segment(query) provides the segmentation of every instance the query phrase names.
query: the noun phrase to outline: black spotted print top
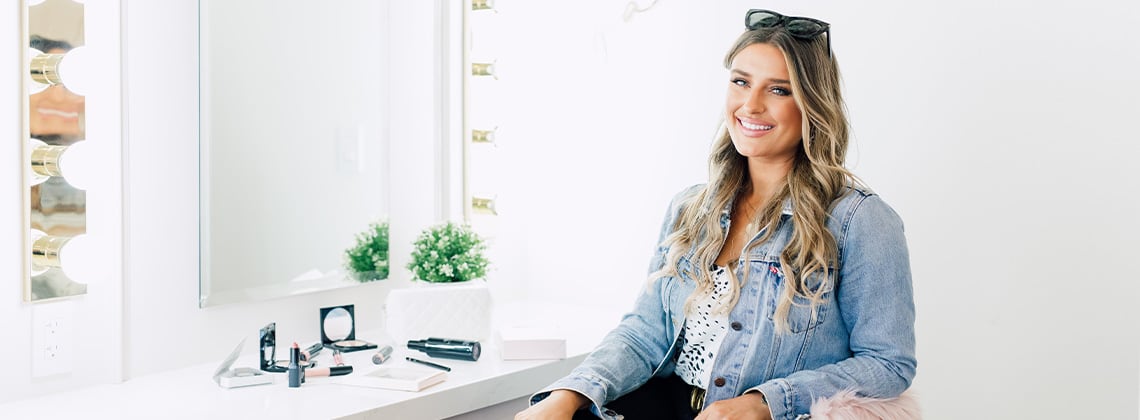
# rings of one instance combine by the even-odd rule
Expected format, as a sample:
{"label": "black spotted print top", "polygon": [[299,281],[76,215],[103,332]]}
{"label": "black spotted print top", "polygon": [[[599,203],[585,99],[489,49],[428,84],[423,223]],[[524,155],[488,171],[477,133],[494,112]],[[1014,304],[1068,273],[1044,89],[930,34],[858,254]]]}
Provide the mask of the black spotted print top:
{"label": "black spotted print top", "polygon": [[712,309],[722,303],[729,285],[729,276],[724,267],[718,266],[712,275],[714,285],[712,293],[705,298],[693,301],[691,308],[695,312],[687,315],[682,334],[682,346],[677,359],[675,373],[688,384],[707,389],[713,362],[727,329],[728,319],[727,314],[712,315]]}

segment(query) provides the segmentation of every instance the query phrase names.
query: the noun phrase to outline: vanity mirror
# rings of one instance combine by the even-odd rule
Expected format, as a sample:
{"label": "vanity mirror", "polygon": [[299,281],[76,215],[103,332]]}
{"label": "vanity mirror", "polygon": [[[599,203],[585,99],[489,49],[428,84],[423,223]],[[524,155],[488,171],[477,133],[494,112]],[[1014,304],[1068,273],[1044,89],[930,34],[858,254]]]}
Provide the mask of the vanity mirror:
{"label": "vanity mirror", "polygon": [[258,0],[229,1],[203,0],[199,2],[200,66],[200,235],[201,253],[200,306],[265,299],[360,284],[346,277],[343,252],[353,244],[355,233],[386,216],[388,207],[387,85],[387,2],[356,0],[331,3]]}

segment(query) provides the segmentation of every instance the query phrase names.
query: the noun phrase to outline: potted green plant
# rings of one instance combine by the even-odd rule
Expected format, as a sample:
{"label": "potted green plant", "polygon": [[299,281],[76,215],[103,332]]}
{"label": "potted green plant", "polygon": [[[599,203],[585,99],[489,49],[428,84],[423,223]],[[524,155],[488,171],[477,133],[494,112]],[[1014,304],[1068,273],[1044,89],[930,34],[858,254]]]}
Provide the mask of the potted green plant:
{"label": "potted green plant", "polygon": [[407,269],[411,271],[414,282],[411,287],[390,290],[386,301],[387,327],[389,335],[399,341],[429,337],[439,337],[484,340],[490,337],[491,298],[486,279],[489,262],[484,253],[487,247],[486,242],[468,226],[450,221],[424,229],[414,243]]}
{"label": "potted green plant", "polygon": [[424,230],[414,243],[410,261],[407,267],[413,274],[413,278],[433,283],[445,283],[462,282],[485,277],[488,262],[483,253],[486,248],[484,241],[469,226],[446,222]]}
{"label": "potted green plant", "polygon": [[367,282],[389,278],[389,224],[385,221],[371,223],[366,230],[357,234],[355,244],[345,251],[345,266],[353,278],[361,282]]}

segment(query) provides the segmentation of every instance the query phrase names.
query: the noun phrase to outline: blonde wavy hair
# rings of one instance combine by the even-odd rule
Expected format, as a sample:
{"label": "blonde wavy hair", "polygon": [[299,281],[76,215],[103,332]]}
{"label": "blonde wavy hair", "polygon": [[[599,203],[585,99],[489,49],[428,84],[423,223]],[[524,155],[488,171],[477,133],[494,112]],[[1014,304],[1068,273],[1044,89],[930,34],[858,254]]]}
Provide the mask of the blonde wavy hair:
{"label": "blonde wavy hair", "polygon": [[[780,223],[784,202],[790,198],[792,206],[793,235],[779,258],[787,286],[779,298],[774,318],[778,333],[789,332],[788,316],[796,296],[809,300],[813,322],[824,294],[831,289],[838,256],[836,240],[827,228],[826,223],[831,205],[844,192],[844,188],[858,181],[843,165],[848,143],[848,123],[841,95],[840,76],[837,64],[829,52],[826,39],[821,36],[810,40],[793,38],[782,27],[751,30],[741,35],[725,57],[724,64],[727,69],[736,55],[751,44],[764,43],[777,47],[783,54],[787,63],[794,100],[803,115],[802,141],[791,170],[775,194],[749,224],[753,227],[746,233],[750,239],[762,228],[767,228],[761,238],[742,252],[742,256],[771,237]],[[709,296],[713,291],[712,267],[727,236],[720,224],[721,210],[729,207],[741,192],[751,188],[747,158],[737,152],[728,133],[726,123],[722,122],[709,155],[709,182],[687,202],[673,226],[673,232],[660,244],[669,248],[664,267],[651,275],[651,281],[667,276],[677,276],[680,257],[693,250],[692,264],[686,274],[697,281],[697,289],[689,298],[684,309],[688,314],[694,300]],[[727,269],[731,280],[724,304],[714,310],[718,313],[726,313],[737,303],[741,286],[748,278],[737,281],[735,274],[736,262],[734,258]]]}

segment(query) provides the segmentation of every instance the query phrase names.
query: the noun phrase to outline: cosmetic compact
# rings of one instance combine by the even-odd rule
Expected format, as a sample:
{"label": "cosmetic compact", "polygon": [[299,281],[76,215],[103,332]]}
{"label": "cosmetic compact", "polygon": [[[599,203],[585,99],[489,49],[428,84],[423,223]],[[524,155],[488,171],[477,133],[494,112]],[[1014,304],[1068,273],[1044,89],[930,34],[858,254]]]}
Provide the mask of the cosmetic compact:
{"label": "cosmetic compact", "polygon": [[273,383],[273,379],[267,374],[258,370],[246,367],[230,368],[239,356],[246,339],[242,339],[239,343],[216,370],[213,376],[214,381],[221,387],[226,388],[232,388],[265,384]]}
{"label": "cosmetic compact", "polygon": [[[259,350],[260,369],[268,372],[283,373],[288,371],[289,359],[276,360],[276,323],[271,323],[260,329],[259,334]],[[299,363],[302,368],[310,368],[316,366],[316,360],[301,360]],[[316,348],[315,346],[309,349]]]}
{"label": "cosmetic compact", "polygon": [[377,345],[366,341],[355,339],[354,305],[344,305],[342,306],[320,308],[321,341],[323,345],[345,352],[350,352],[377,348]]}

